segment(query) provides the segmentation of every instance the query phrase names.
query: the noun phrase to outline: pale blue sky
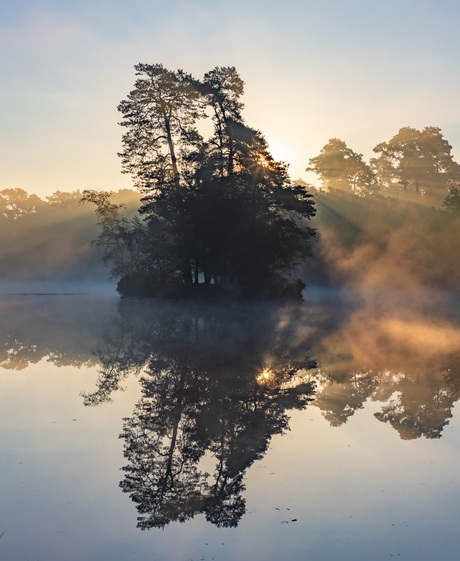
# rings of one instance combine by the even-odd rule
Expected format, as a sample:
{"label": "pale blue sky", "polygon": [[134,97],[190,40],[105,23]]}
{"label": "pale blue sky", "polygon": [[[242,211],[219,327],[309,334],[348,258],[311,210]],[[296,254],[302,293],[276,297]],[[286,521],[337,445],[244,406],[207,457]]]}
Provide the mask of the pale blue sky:
{"label": "pale blue sky", "polygon": [[382,2],[359,0],[212,1],[100,0],[0,0],[0,189],[17,186],[42,195],[61,190],[92,188],[116,189],[132,185],[128,176],[121,175],[117,154],[122,132],[116,107],[134,85],[134,63],[161,63],[170,69],[183,68],[198,77],[215,66],[235,65],[246,83],[245,108],[246,123],[263,131],[275,156],[290,163],[291,176],[308,178],[304,169],[330,137],[338,137],[369,159],[374,145],[389,139],[403,126],[439,126],[453,146],[455,158],[460,162],[460,117],[458,107],[460,96],[460,3],[452,0],[389,0]]}

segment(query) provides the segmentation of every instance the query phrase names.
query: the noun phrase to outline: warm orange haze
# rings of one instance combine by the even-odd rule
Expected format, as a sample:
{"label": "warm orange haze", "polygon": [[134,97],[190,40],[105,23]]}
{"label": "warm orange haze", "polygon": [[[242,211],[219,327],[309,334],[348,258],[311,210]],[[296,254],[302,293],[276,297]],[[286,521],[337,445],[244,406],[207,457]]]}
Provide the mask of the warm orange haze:
{"label": "warm orange haze", "polygon": [[11,561],[246,561],[388,561],[458,561],[460,510],[460,160],[458,3],[426,1],[240,1],[81,0],[75,3],[0,0],[1,137],[0,141],[0,559]]}
{"label": "warm orange haze", "polygon": [[[332,139],[307,165],[318,173],[322,188],[299,185],[313,197],[316,213],[307,223],[318,232],[311,242],[312,255],[292,266],[291,276],[304,282],[303,302],[282,298],[208,298],[165,300],[116,296],[115,285],[105,283],[121,255],[123,266],[137,267],[136,239],[131,239],[132,226],[144,228],[137,211],[142,202],[137,191],[56,193],[43,199],[19,189],[1,190],[0,305],[0,407],[4,458],[0,546],[13,561],[36,550],[57,561],[66,555],[79,533],[86,536],[75,550],[84,559],[125,561],[133,547],[143,561],[158,553],[164,559],[212,557],[234,561],[260,547],[266,560],[288,557],[300,561],[310,549],[319,558],[382,559],[402,553],[429,561],[439,550],[425,529],[428,523],[443,540],[442,558],[454,561],[458,553],[457,538],[460,379],[459,274],[457,244],[460,228],[456,164],[438,128],[401,129],[413,144],[392,154],[386,147],[387,165],[368,163],[339,139]],[[270,170],[275,164],[268,152],[253,170]],[[28,528],[27,539],[19,540],[18,519],[26,504],[20,528]],[[438,520],[438,512],[447,512],[453,524]],[[204,275],[198,270],[198,285],[205,285]],[[338,538],[331,542],[331,520]],[[398,143],[398,134],[386,146]]]}
{"label": "warm orange haze", "polygon": [[[426,127],[421,130],[403,127],[390,140],[375,146],[376,157],[368,161],[339,139],[333,138],[305,166],[318,177],[319,187],[295,181],[313,195],[317,213],[309,222],[320,234],[312,242],[312,256],[297,262],[291,276],[299,275],[305,283],[338,287],[349,286],[366,289],[393,288],[414,291],[430,289],[456,290],[460,283],[457,261],[456,241],[459,236],[460,197],[458,187],[460,176],[459,166],[452,156],[451,147],[438,127]],[[110,270],[119,258],[131,263],[132,241],[128,240],[130,220],[140,221],[136,216],[141,200],[151,187],[140,186],[141,194],[131,190],[119,191],[110,198],[111,204],[119,205],[120,219],[129,221],[118,225],[117,244],[119,257],[112,255],[105,266],[101,261],[105,248],[116,238],[103,238],[91,205],[82,203],[83,193],[79,191],[68,193],[61,192],[42,198],[19,189],[0,190],[1,229],[4,242],[0,248],[0,278],[5,281],[44,280],[104,280],[110,277]],[[276,164],[267,151],[267,156],[256,155],[258,165],[264,170]],[[99,249],[90,245],[99,235],[101,242]],[[144,266],[150,257],[146,254],[143,258]],[[241,219],[234,223],[241,230]]]}

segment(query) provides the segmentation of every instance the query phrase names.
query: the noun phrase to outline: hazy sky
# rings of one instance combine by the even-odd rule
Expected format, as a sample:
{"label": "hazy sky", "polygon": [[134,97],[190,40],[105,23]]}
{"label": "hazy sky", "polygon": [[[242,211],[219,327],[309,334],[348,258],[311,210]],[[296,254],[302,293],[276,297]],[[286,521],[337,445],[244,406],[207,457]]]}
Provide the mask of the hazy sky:
{"label": "hazy sky", "polygon": [[122,131],[116,106],[134,86],[134,63],[160,63],[171,69],[183,68],[198,77],[216,66],[235,65],[246,84],[244,115],[248,124],[263,131],[276,157],[290,163],[291,176],[308,178],[304,169],[330,137],[339,137],[368,160],[376,143],[389,139],[402,127],[439,126],[452,145],[455,158],[460,162],[460,3],[456,0],[283,0],[123,0],[0,0],[0,126],[0,189],[18,187],[43,195],[59,190],[94,188],[115,189],[131,186],[130,177],[121,174],[118,156]]}

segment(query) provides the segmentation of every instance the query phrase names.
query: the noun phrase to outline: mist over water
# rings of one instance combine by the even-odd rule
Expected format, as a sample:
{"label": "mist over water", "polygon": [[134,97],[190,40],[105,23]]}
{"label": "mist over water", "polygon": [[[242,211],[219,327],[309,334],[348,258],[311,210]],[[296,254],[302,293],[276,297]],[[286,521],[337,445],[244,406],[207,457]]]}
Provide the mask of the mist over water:
{"label": "mist over water", "polygon": [[[438,505],[458,520],[453,501],[460,491],[450,472],[454,442],[460,441],[460,426],[454,410],[460,396],[460,340],[454,319],[459,302],[455,294],[397,290],[308,288],[302,306],[267,303],[193,304],[125,299],[77,290],[59,294],[0,295],[0,363],[5,451],[3,496],[18,492],[17,466],[25,465],[29,490],[34,484],[41,490],[38,498],[23,493],[4,502],[0,517],[6,531],[0,545],[13,561],[37,551],[48,559],[59,559],[79,531],[88,535],[77,548],[80,558],[124,561],[133,557],[125,547],[107,552],[104,544],[117,543],[120,535],[141,560],[150,559],[152,538],[162,559],[198,559],[209,550],[216,559],[233,560],[249,554],[263,536],[265,558],[275,560],[294,547],[293,559],[302,559],[307,548],[318,558],[338,554],[344,559],[384,559],[393,553],[414,551],[415,534],[424,547],[424,517],[411,515],[414,505],[424,513],[424,495],[417,494],[418,486],[427,482],[441,494],[449,483],[449,497]],[[425,515],[445,541],[444,559],[454,560],[457,553],[452,526],[441,524],[433,514]],[[339,536],[350,535],[355,546],[345,541],[334,554],[330,537],[331,516]],[[400,523],[398,543],[384,540],[382,529]],[[15,521],[28,503],[31,516],[24,517],[20,532],[29,536],[21,541]],[[362,537],[363,527],[384,544],[377,550]],[[394,454],[405,464],[412,481],[400,473]],[[31,468],[40,464],[50,478],[38,477]],[[63,479],[79,482],[63,490],[57,482]],[[423,466],[431,463],[435,454],[437,465],[428,475]],[[36,508],[45,513],[32,531]],[[428,447],[434,441],[446,442],[446,449]],[[108,516],[113,532],[99,522]],[[411,521],[413,531],[403,524],[402,515]],[[18,426],[26,438],[14,438]],[[77,513],[85,511],[85,523]],[[63,508],[60,496],[68,497]],[[304,481],[316,481],[314,488]]]}
{"label": "mist over water", "polygon": [[322,261],[323,273],[332,285],[337,287],[351,287],[357,290],[373,289],[387,292],[399,289],[408,293],[430,290],[435,299],[438,291],[457,291],[460,279],[457,243],[460,233],[460,222],[458,218],[428,204],[420,197],[418,201],[376,196],[364,198],[341,192],[319,193],[315,194],[319,212],[314,221],[320,235],[316,250]]}
{"label": "mist over water", "polygon": [[[180,360],[213,361],[229,365],[236,360],[234,378],[240,370],[255,378],[264,370],[272,372],[274,385],[312,383],[315,407],[341,384],[347,385],[358,376],[367,387],[361,401],[380,398],[400,391],[402,380],[416,379],[418,389],[428,385],[435,392],[449,392],[452,406],[458,397],[460,349],[460,330],[455,320],[460,309],[459,296],[450,292],[416,292],[399,290],[307,289],[303,306],[278,305],[269,303],[224,304],[220,305],[174,303],[117,298],[114,292],[103,292],[97,284],[92,291],[83,285],[71,292],[68,285],[58,285],[66,292],[19,292],[14,295],[3,293],[0,297],[1,366],[8,369],[25,370],[29,364],[44,360],[55,364],[92,365],[99,368],[103,394],[110,386],[114,392],[122,379],[131,373],[140,374],[154,359],[168,362]],[[114,397],[110,393],[100,398],[92,397],[101,403]],[[93,394],[91,388],[82,389],[89,395]]]}
{"label": "mist over water", "polygon": [[[98,232],[93,210],[90,206],[81,204],[82,193],[78,191],[67,193],[58,191],[44,199],[20,189],[5,189],[0,191],[0,290],[4,290],[2,284],[13,284],[29,281],[53,283],[59,281],[101,282],[108,278],[108,269],[101,259],[101,255],[90,245]],[[125,205],[125,212],[129,216],[135,213],[139,205],[139,194],[130,190],[114,192],[113,199],[116,203]]]}
{"label": "mist over water", "polygon": [[[314,559],[386,560],[390,555],[423,560],[457,560],[460,483],[456,471],[460,457],[460,424],[457,413],[460,394],[460,302],[456,245],[460,227],[457,221],[428,206],[319,193],[315,256],[299,274],[308,282],[302,305],[267,302],[191,303],[119,298],[113,282],[48,281],[28,267],[24,279],[0,282],[0,424],[4,442],[2,502],[0,519],[0,552],[13,561],[39,555],[51,561],[66,558],[120,561],[128,559],[199,559],[209,556],[225,561],[254,558],[303,560],[308,550]],[[433,531],[442,541],[442,551],[431,543]]]}

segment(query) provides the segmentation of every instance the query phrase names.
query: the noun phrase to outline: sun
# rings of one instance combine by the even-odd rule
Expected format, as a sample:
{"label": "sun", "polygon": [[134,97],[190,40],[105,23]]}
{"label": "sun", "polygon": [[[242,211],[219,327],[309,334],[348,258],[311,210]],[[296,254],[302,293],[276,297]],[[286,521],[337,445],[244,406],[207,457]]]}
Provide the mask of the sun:
{"label": "sun", "polygon": [[263,370],[257,375],[256,379],[257,383],[261,385],[265,385],[269,384],[273,380],[275,375],[274,374],[272,370],[268,368],[266,368]]}
{"label": "sun", "polygon": [[262,167],[267,168],[270,166],[270,159],[266,157],[263,155],[259,155],[257,159],[257,164]]}

